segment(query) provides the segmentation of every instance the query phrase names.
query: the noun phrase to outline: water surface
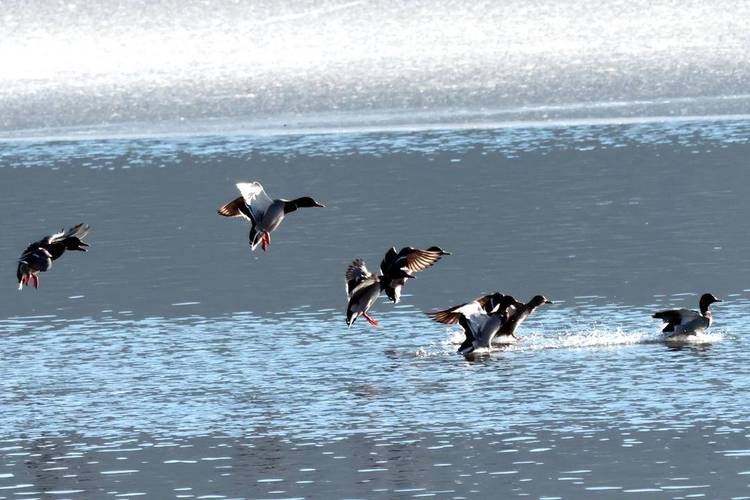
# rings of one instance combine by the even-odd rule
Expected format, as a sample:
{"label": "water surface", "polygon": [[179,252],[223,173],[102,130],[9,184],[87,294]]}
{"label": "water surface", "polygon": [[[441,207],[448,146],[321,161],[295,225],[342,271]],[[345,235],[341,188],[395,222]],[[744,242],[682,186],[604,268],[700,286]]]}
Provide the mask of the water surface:
{"label": "water surface", "polygon": [[[747,343],[747,230],[746,162],[750,124],[743,119],[565,123],[494,128],[209,137],[205,136],[11,141],[0,144],[0,172],[6,237],[0,241],[1,271],[8,281],[0,291],[0,405],[0,498],[85,498],[145,496],[154,498],[487,497],[581,498],[624,497],[683,498],[694,495],[724,498],[748,496]],[[539,310],[519,331],[523,341],[470,361],[456,354],[458,330],[431,322],[422,312],[459,303],[495,289],[526,299],[542,292],[557,303]],[[352,258],[362,257],[375,269],[387,247],[437,245],[454,252],[409,283],[400,306],[379,302],[372,311],[383,327],[344,326],[343,271]],[[257,179],[275,196],[314,195],[329,207],[295,212],[274,235],[269,253],[249,253],[246,225],[216,216],[215,208],[236,195],[234,181]],[[41,289],[14,290],[14,261],[27,242],[80,220],[92,224],[90,253],[65,255],[41,280]],[[664,344],[650,312],[665,307],[693,307],[704,290],[721,296],[712,333],[697,344]]]}

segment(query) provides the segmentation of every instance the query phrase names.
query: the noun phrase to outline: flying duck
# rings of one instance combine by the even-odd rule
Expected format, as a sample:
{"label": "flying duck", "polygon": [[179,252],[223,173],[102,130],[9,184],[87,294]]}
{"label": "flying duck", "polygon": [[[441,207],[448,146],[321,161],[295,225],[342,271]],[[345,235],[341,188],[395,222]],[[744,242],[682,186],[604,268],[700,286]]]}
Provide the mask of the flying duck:
{"label": "flying duck", "polygon": [[376,274],[370,273],[363,259],[356,259],[348,267],[346,273],[346,288],[348,300],[346,318],[347,326],[351,326],[358,317],[362,316],[373,326],[379,326],[378,322],[371,317],[368,312],[377,299],[381,292],[385,292],[391,301],[395,303],[399,303],[401,290],[407,280],[414,277],[414,273],[422,271],[430,267],[443,256],[450,254],[437,247],[433,246],[426,250],[404,247],[397,253],[394,247],[388,250],[380,266],[380,273]]}
{"label": "flying duck", "polygon": [[457,351],[461,354],[468,354],[480,348],[489,349],[493,339],[508,320],[509,315],[513,314],[518,303],[512,296],[494,292],[467,303],[458,305],[445,310],[427,313],[434,321],[445,324],[459,324],[463,329],[466,338]]}
{"label": "flying duck", "polygon": [[268,196],[259,182],[252,182],[248,183],[237,183],[236,185],[242,195],[217,209],[219,214],[226,217],[242,217],[250,223],[249,241],[253,252],[260,243],[262,251],[266,251],[271,241],[270,233],[278,227],[284,219],[286,215],[300,208],[315,207],[326,207],[310,197],[302,197],[291,200],[279,199],[272,199]]}
{"label": "flying duck", "polygon": [[57,233],[47,236],[40,240],[30,244],[24,251],[18,260],[17,272],[18,290],[22,290],[32,279],[35,288],[39,288],[39,273],[47,271],[51,266],[53,261],[57,259],[67,250],[86,252],[89,245],[80,240],[90,231],[90,226],[85,224],[79,224],[67,230],[64,229]]}
{"label": "flying duck", "polygon": [[430,267],[443,256],[451,254],[436,246],[432,246],[425,250],[421,250],[410,247],[404,247],[397,253],[395,247],[393,247],[387,251],[380,267],[382,275],[389,278],[383,282],[383,290],[393,303],[399,303],[402,288],[408,279],[414,278],[413,273],[425,270]]}
{"label": "flying duck", "polygon": [[654,313],[652,318],[662,319],[666,324],[661,333],[668,333],[670,337],[681,335],[694,335],[702,333],[712,324],[712,314],[710,310],[710,304],[722,301],[710,293],[704,293],[699,300],[699,307],[700,311],[685,309],[667,310]]}
{"label": "flying duck", "polygon": [[511,297],[513,300],[509,307],[507,321],[505,321],[495,336],[495,340],[504,340],[507,342],[508,335],[516,340],[520,339],[515,334],[516,329],[540,306],[544,304],[552,304],[552,302],[542,295],[535,295],[529,302],[525,304],[517,301]]}

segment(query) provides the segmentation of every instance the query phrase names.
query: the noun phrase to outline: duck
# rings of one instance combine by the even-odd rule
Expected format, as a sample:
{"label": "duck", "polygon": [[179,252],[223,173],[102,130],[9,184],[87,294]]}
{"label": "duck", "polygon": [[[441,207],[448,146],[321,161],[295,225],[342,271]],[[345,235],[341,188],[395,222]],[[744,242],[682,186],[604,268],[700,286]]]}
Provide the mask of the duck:
{"label": "duck", "polygon": [[543,295],[536,295],[527,303],[518,302],[514,298],[509,307],[507,318],[493,339],[506,344],[510,338],[516,341],[521,339],[515,333],[518,327],[539,307],[545,304],[554,304]]}
{"label": "duck", "polygon": [[411,247],[404,247],[397,253],[395,247],[388,249],[380,266],[382,275],[390,278],[383,281],[383,289],[390,301],[396,304],[400,302],[401,290],[408,280],[414,278],[413,273],[426,269],[432,266],[443,256],[451,254],[436,246],[432,246],[425,250],[421,250]]}
{"label": "duck", "polygon": [[262,185],[258,181],[245,183],[243,182],[235,184],[242,195],[217,209],[219,215],[226,217],[241,217],[250,223],[249,241],[252,252],[260,245],[263,251],[267,250],[271,242],[271,232],[277,229],[286,216],[300,208],[318,207],[322,209],[326,206],[307,196],[291,200],[281,199],[271,199],[266,193]]}
{"label": "duck", "polygon": [[710,293],[704,293],[699,300],[699,311],[687,309],[681,309],[667,310],[654,313],[652,317],[657,319],[661,319],[666,324],[662,330],[662,333],[670,334],[667,337],[684,336],[690,336],[702,333],[712,325],[712,313],[710,309],[711,304],[723,301]]}
{"label": "duck", "polygon": [[457,305],[447,309],[428,313],[432,320],[444,324],[459,324],[463,329],[465,339],[458,349],[457,353],[467,355],[479,349],[489,349],[494,338],[508,320],[509,316],[515,313],[515,308],[518,303],[512,296],[497,292],[493,292],[463,304]]}
{"label": "duck", "polygon": [[17,272],[18,290],[20,291],[32,281],[35,289],[39,287],[39,273],[48,271],[51,267],[53,262],[63,255],[66,250],[86,252],[89,245],[81,240],[89,233],[90,225],[81,223],[69,229],[63,229],[59,232],[47,236],[31,244],[26,248],[18,259]]}
{"label": "duck", "polygon": [[393,303],[399,303],[402,288],[409,279],[413,279],[415,273],[425,270],[433,265],[444,256],[451,254],[434,245],[425,250],[409,247],[405,247],[397,252],[394,247],[388,250],[380,266],[380,272],[375,274],[369,271],[364,260],[360,258],[354,260],[348,267],[346,271],[346,289],[348,301],[346,315],[346,321],[348,328],[361,316],[375,328],[380,324],[370,316],[369,311],[383,291]]}

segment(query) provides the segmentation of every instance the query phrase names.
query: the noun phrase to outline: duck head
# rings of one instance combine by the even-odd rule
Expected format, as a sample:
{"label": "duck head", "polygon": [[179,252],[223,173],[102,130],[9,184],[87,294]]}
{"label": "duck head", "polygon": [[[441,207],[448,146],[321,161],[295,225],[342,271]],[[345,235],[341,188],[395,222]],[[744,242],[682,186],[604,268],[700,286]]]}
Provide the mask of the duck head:
{"label": "duck head", "polygon": [[544,296],[542,295],[535,295],[531,300],[528,305],[533,308],[539,307],[540,306],[544,304],[552,304],[552,301],[551,301]]}
{"label": "duck head", "polygon": [[325,208],[325,205],[318,202],[310,197],[301,197],[292,201],[297,207],[302,208],[307,208],[314,207]]}
{"label": "duck head", "polygon": [[85,252],[87,251],[86,247],[90,246],[89,245],[80,240],[78,237],[70,237],[65,240],[65,246],[66,250],[79,251]]}
{"label": "duck head", "polygon": [[710,293],[706,293],[701,296],[699,303],[701,313],[704,314],[709,310],[710,305],[716,302],[722,302],[722,300],[716,297]]}

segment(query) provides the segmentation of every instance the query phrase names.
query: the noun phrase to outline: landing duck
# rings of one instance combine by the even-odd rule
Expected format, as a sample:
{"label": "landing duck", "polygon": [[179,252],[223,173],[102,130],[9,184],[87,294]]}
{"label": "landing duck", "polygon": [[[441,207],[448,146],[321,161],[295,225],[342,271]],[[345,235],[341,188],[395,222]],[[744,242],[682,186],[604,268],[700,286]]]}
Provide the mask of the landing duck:
{"label": "landing duck", "polygon": [[511,296],[495,292],[478,298],[470,302],[462,304],[443,310],[427,313],[434,321],[444,324],[459,324],[463,329],[465,340],[458,349],[459,354],[469,354],[479,349],[489,349],[494,338],[507,322],[510,315],[515,314],[515,308],[519,303]]}
{"label": "landing duck", "polygon": [[252,252],[260,245],[263,251],[267,250],[271,241],[271,232],[277,228],[288,214],[295,211],[299,208],[320,207],[326,207],[309,196],[297,198],[292,200],[280,199],[271,199],[259,182],[236,183],[241,196],[224,205],[217,210],[219,215],[226,217],[242,217],[250,224],[249,240]]}
{"label": "landing duck", "polygon": [[514,299],[510,305],[507,316],[507,321],[504,322],[494,338],[498,343],[507,343],[510,339],[519,340],[519,338],[515,333],[518,327],[540,306],[546,304],[552,304],[552,302],[543,295],[536,295],[526,304],[519,302]]}
{"label": "landing duck", "polygon": [[383,291],[393,303],[399,303],[401,291],[407,280],[414,278],[414,273],[422,271],[430,267],[443,256],[451,254],[438,247],[434,246],[424,250],[406,246],[396,253],[395,247],[388,250],[380,266],[380,272],[376,274],[369,271],[363,259],[356,259],[348,267],[346,273],[346,287],[348,302],[347,306],[346,319],[347,326],[351,327],[358,317],[362,316],[373,326],[379,326],[378,322],[369,315],[369,310]]}
{"label": "landing duck", "polygon": [[90,226],[85,224],[79,224],[71,228],[55,233],[30,244],[18,259],[17,272],[18,290],[22,290],[32,280],[35,288],[39,288],[39,273],[48,271],[51,267],[53,262],[63,255],[66,250],[86,252],[89,245],[81,240],[89,233]]}
{"label": "landing duck", "polygon": [[722,301],[710,293],[704,293],[699,300],[699,311],[684,309],[667,310],[654,313],[652,317],[663,320],[666,324],[662,331],[670,337],[683,336],[691,336],[703,333],[712,323],[712,313],[710,309],[711,304]]}

